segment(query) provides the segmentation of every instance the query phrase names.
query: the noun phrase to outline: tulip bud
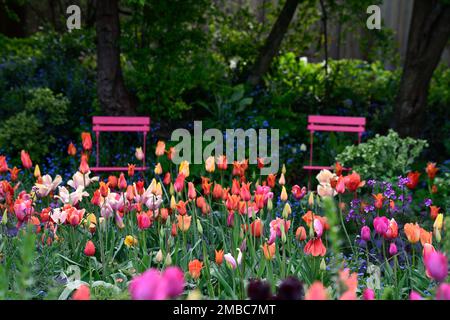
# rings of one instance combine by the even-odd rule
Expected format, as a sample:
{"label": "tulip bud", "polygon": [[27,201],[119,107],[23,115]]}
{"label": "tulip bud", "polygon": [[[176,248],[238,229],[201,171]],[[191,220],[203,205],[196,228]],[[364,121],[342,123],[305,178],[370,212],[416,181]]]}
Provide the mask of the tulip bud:
{"label": "tulip bud", "polygon": [[313,192],[310,192],[310,194],[308,200],[308,205],[311,207],[315,206],[314,205],[314,196]]}
{"label": "tulip bud", "polygon": [[282,187],[282,191],[280,197],[281,201],[283,201],[283,202],[287,200],[288,198],[287,192],[285,187],[283,185]]}
{"label": "tulip bud", "polygon": [[170,183],[169,191],[170,195],[172,195],[173,196],[175,192],[174,186],[173,183]]}
{"label": "tulip bud", "polygon": [[439,229],[434,229],[435,238],[438,244],[439,243],[441,242],[441,233]]}
{"label": "tulip bud", "polygon": [[285,184],[285,177],[283,173],[282,173],[278,182],[279,182],[280,185],[284,186]]}
{"label": "tulip bud", "polygon": [[172,261],[170,253],[169,252],[166,256],[165,261],[166,262],[164,262],[166,266],[168,266],[172,264]]}
{"label": "tulip bud", "polygon": [[322,258],[321,261],[320,266],[320,270],[322,271],[326,271],[326,263],[324,258]]}
{"label": "tulip bud", "polygon": [[202,234],[203,234],[203,230],[200,220],[197,219],[197,228],[199,233]]}
{"label": "tulip bud", "polygon": [[291,207],[290,207],[289,203],[286,203],[283,209],[282,214],[283,218],[286,219],[288,218],[292,211]]}
{"label": "tulip bud", "polygon": [[283,164],[282,169],[282,175],[285,175],[286,173],[286,168],[285,164]]}
{"label": "tulip bud", "polygon": [[273,203],[271,198],[269,198],[267,202],[267,208],[270,212],[273,208]]}
{"label": "tulip bud", "polygon": [[162,250],[160,249],[157,253],[155,257],[155,262],[157,263],[161,263],[164,257],[163,256]]}
{"label": "tulip bud", "polygon": [[154,172],[157,175],[161,175],[163,171],[162,168],[161,164],[159,163],[157,163],[155,167]]}
{"label": "tulip bud", "polygon": [[175,199],[175,198],[172,194],[170,202],[170,207],[172,210],[176,210],[177,206]]}
{"label": "tulip bud", "polygon": [[41,174],[40,169],[38,164],[36,164],[34,172],[34,177],[38,178],[39,176],[40,178]]}
{"label": "tulip bud", "polygon": [[436,229],[441,230],[443,225],[443,214],[441,213],[439,213],[436,218],[434,222],[434,226],[433,224],[434,229]]}
{"label": "tulip bud", "polygon": [[397,245],[396,247],[395,243],[391,243],[389,249],[389,254],[392,256],[396,254],[397,254]]}
{"label": "tulip bud", "polygon": [[1,221],[3,225],[6,225],[8,221],[7,209],[5,209],[2,217],[2,221]]}

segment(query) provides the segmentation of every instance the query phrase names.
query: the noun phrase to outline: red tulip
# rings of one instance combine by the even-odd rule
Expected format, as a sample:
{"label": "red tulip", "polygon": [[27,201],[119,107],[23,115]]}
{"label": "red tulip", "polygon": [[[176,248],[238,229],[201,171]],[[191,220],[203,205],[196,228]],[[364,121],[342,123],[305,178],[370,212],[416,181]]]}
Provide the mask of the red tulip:
{"label": "red tulip", "polygon": [[94,256],[96,251],[94,243],[90,240],[86,243],[86,245],[84,250],[84,254],[87,256]]}

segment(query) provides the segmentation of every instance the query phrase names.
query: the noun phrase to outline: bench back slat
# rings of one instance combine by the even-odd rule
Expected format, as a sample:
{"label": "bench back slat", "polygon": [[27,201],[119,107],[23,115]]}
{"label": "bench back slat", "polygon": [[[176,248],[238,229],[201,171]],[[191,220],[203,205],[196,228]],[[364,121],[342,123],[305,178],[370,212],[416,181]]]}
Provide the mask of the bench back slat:
{"label": "bench back slat", "polygon": [[147,126],[140,126],[142,125],[136,126],[126,126],[120,125],[122,126],[118,126],[102,125],[104,126],[98,125],[94,125],[93,127],[93,131],[96,132],[145,132],[149,132],[151,127]]}
{"label": "bench back slat", "polygon": [[307,129],[311,131],[322,131],[343,132],[349,132],[362,133],[365,131],[364,127],[358,126],[345,126],[325,125],[317,125],[313,124],[307,126]]}
{"label": "bench back slat", "polygon": [[308,123],[311,124],[325,124],[336,125],[359,126],[365,126],[366,122],[366,118],[362,117],[356,117],[334,116],[327,116],[315,115],[311,115],[309,116],[308,117]]}
{"label": "bench back slat", "polygon": [[125,117],[103,116],[94,116],[93,119],[93,124],[96,125],[128,125],[132,126],[139,125],[150,125],[150,118],[148,117]]}

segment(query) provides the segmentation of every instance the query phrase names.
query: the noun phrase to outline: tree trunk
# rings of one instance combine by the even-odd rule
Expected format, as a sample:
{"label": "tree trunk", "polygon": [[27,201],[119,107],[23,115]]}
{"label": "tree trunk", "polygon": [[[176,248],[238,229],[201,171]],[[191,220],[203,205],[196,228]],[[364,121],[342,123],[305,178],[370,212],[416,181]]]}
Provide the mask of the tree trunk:
{"label": "tree trunk", "polygon": [[272,29],[254,65],[251,70],[247,81],[250,85],[254,86],[260,83],[264,74],[269,70],[272,60],[276,54],[287,31],[290,23],[294,15],[300,0],[286,0],[285,4]]}
{"label": "tree trunk", "polygon": [[120,30],[118,4],[118,0],[97,0],[96,17],[97,47],[97,92],[99,101],[103,111],[109,115],[130,115],[135,113],[135,105],[134,100],[125,87],[120,62],[120,50],[119,46]]}
{"label": "tree trunk", "polygon": [[417,137],[421,135],[421,127],[422,120],[426,115],[426,107],[429,87],[432,75],[440,60],[443,51],[448,41],[450,34],[450,7],[437,0],[415,0],[414,2],[408,40],[408,44],[400,86],[395,108],[394,127],[401,136],[408,136]]}

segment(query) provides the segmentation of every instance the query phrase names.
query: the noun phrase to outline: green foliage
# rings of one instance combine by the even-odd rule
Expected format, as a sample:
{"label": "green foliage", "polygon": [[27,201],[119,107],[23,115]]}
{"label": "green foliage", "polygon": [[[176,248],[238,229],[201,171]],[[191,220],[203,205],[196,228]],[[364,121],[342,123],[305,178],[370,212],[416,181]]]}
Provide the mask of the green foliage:
{"label": "green foliage", "polygon": [[399,175],[403,175],[407,173],[414,161],[428,144],[425,140],[416,140],[410,137],[404,138],[400,138],[398,134],[390,129],[388,135],[382,136],[378,134],[373,138],[364,143],[357,145],[347,146],[343,152],[337,156],[337,160],[345,166],[350,166],[355,171],[359,173],[363,178],[380,179],[388,179]]}
{"label": "green foliage", "polygon": [[26,102],[24,110],[14,115],[3,122],[0,127],[0,144],[8,153],[13,154],[19,150],[24,149],[28,150],[32,156],[40,157],[48,153],[51,147],[56,141],[55,133],[67,122],[67,115],[69,103],[68,99],[61,94],[54,94],[49,88],[37,88],[29,91],[30,99]]}

